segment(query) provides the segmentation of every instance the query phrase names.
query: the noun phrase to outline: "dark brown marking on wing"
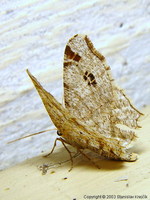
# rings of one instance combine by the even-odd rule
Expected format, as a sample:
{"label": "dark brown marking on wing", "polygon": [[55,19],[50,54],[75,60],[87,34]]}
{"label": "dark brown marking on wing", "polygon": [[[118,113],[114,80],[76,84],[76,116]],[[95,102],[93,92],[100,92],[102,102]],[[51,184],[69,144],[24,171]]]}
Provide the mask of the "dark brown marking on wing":
{"label": "dark brown marking on wing", "polygon": [[65,49],[65,53],[68,59],[72,59],[75,55],[75,54],[68,45],[67,45]]}
{"label": "dark brown marking on wing", "polygon": [[88,76],[92,82],[95,78],[94,76],[91,72]]}
{"label": "dark brown marking on wing", "polygon": [[87,70],[85,73],[86,77],[88,74]]}
{"label": "dark brown marking on wing", "polygon": [[69,45],[67,45],[65,50],[65,54],[68,60],[69,59],[73,59],[75,61],[79,62],[81,58],[82,57],[78,54],[72,51]]}
{"label": "dark brown marking on wing", "polygon": [[72,65],[72,62],[64,62],[64,67],[67,67]]}
{"label": "dark brown marking on wing", "polygon": [[96,81],[95,78],[92,82],[91,80],[91,84],[94,86],[98,83]]}
{"label": "dark brown marking on wing", "polygon": [[67,107],[65,108],[70,107],[70,105],[66,100],[65,103],[65,107]]}
{"label": "dark brown marking on wing", "polygon": [[69,87],[65,82],[64,84],[64,88],[69,89]]}
{"label": "dark brown marking on wing", "polygon": [[70,37],[69,42],[71,42],[74,38],[78,36],[78,34],[74,35],[71,39]]}
{"label": "dark brown marking on wing", "polygon": [[105,57],[99,52],[96,50],[93,44],[87,36],[85,36],[85,40],[87,44],[87,45],[93,54],[96,56],[103,62],[105,61]]}
{"label": "dark brown marking on wing", "polygon": [[73,38],[77,37],[78,35],[77,33],[76,36],[75,34]]}
{"label": "dark brown marking on wing", "polygon": [[87,76],[85,75],[83,76],[84,80],[87,80]]}
{"label": "dark brown marking on wing", "polygon": [[110,66],[105,66],[106,71],[107,70],[110,70]]}
{"label": "dark brown marking on wing", "polygon": [[95,86],[97,83],[94,75],[93,74],[86,71],[83,77],[85,81],[89,81],[88,82],[89,87],[91,85]]}
{"label": "dark brown marking on wing", "polygon": [[79,62],[80,58],[81,60],[81,55],[80,57],[77,53],[73,59],[74,60],[78,62]]}

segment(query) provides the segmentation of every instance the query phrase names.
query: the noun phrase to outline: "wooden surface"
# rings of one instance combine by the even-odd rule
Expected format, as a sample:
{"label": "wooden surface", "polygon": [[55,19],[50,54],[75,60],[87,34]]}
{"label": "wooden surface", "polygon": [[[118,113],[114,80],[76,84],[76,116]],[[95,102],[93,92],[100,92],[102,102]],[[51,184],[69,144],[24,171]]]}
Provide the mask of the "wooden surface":
{"label": "wooden surface", "polygon": [[[69,200],[90,199],[89,196],[95,195],[94,199],[104,199],[104,197],[96,197],[99,195],[105,195],[105,199],[113,199],[113,198],[106,195],[116,195],[116,199],[123,199],[120,195],[125,195],[123,196],[131,195],[135,197],[131,197],[129,196],[128,199],[137,199],[135,195],[143,197],[142,199],[150,199],[150,144],[150,106],[143,109],[145,115],[141,121],[142,128],[138,132],[139,137],[133,148],[134,152],[139,153],[139,159],[135,162],[126,162],[106,160],[95,157],[95,154],[89,152],[89,155],[94,157],[95,161],[101,166],[101,169],[95,168],[91,163],[81,156],[75,158],[73,171],[69,172],[70,162],[66,162],[59,167],[57,167],[58,162],[68,159],[68,155],[63,147],[58,147],[50,158],[36,157],[6,170],[0,172],[0,199],[3,200],[47,200],[54,199],[52,200],[62,199]],[[42,175],[38,167],[43,164],[49,164],[51,163],[56,164],[54,168],[49,169],[45,175]]]}

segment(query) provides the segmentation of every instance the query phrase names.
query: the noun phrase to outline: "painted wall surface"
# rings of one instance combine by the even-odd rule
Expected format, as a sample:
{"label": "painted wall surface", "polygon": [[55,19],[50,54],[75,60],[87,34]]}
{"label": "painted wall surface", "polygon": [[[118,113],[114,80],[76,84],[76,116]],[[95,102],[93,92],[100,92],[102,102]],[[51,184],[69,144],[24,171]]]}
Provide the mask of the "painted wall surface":
{"label": "painted wall surface", "polygon": [[37,93],[34,88],[25,71],[28,68],[38,79],[49,92],[51,92],[61,103],[63,98],[62,76],[63,58],[63,54],[65,46],[69,38],[78,33],[87,34],[94,44],[97,49],[106,57],[107,63],[111,66],[112,72],[119,86],[123,88],[132,100],[133,103],[139,108],[150,103],[150,65],[149,67],[150,58],[149,54],[150,50],[150,2],[147,0],[113,0],[94,0],[88,1],[70,0],[30,0],[22,1],[16,0],[12,1],[8,0],[2,0],[0,3],[0,81],[1,85],[0,90],[0,169],[3,169],[18,162],[37,155],[44,151],[50,151],[54,140],[56,136],[56,131],[25,139],[8,145],[7,142],[25,135],[47,129],[53,127]]}

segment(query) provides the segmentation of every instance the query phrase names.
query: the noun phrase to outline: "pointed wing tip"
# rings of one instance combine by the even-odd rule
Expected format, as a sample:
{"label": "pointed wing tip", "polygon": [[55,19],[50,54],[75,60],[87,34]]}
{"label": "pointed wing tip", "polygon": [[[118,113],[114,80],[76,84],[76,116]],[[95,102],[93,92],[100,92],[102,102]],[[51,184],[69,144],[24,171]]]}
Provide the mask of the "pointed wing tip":
{"label": "pointed wing tip", "polygon": [[30,78],[33,77],[33,76],[27,68],[26,71]]}
{"label": "pointed wing tip", "polygon": [[44,91],[45,91],[41,85],[36,78],[32,75],[28,69],[26,69],[26,71],[28,75],[33,83],[36,89],[39,93],[39,95],[41,90]]}
{"label": "pointed wing tip", "polygon": [[34,84],[36,88],[36,85],[40,85],[40,84],[37,80],[30,72],[27,68],[26,71],[28,75]]}
{"label": "pointed wing tip", "polygon": [[30,72],[27,68],[26,71],[31,80],[34,82],[35,78]]}

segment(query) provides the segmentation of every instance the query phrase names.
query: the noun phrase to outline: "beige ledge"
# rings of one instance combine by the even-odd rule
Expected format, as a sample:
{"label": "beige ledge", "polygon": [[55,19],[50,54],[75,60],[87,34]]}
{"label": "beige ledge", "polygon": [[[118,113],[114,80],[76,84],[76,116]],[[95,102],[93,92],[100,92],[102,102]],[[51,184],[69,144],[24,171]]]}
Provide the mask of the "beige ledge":
{"label": "beige ledge", "polygon": [[[135,162],[130,162],[114,161],[102,159],[98,159],[93,153],[89,153],[90,156],[94,156],[95,161],[100,165],[101,169],[98,169],[82,156],[79,156],[74,159],[74,167],[72,171],[68,172],[70,165],[69,161],[61,164],[60,167],[58,163],[68,159],[68,155],[63,147],[57,147],[54,153],[50,157],[46,158],[41,156],[33,158],[13,167],[0,172],[0,200],[51,200],[60,199],[64,200],[95,199],[115,199],[126,199],[120,196],[133,195],[135,200],[135,195],[140,196],[146,195],[144,199],[150,199],[150,153],[150,115],[149,117],[150,107],[147,107],[142,110],[146,114],[141,121],[142,128],[137,133],[139,137],[133,149],[137,153],[139,154],[139,159]],[[38,167],[44,164],[49,164],[53,163],[53,168],[50,168],[44,176],[41,172]],[[99,195],[105,195],[103,197]],[[127,198],[131,200],[131,197]],[[108,196],[113,195],[115,196]]]}

